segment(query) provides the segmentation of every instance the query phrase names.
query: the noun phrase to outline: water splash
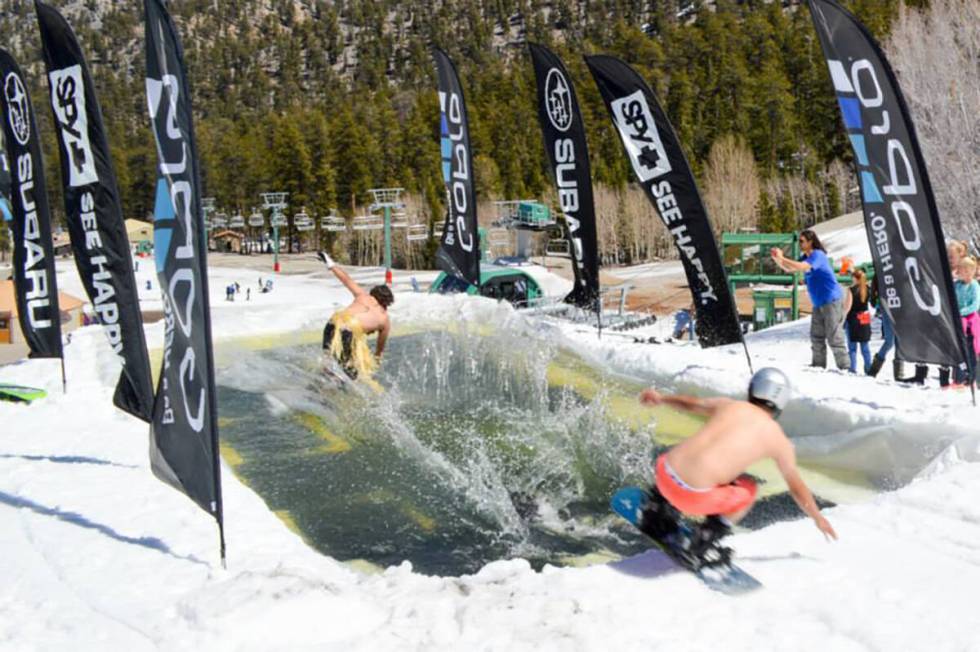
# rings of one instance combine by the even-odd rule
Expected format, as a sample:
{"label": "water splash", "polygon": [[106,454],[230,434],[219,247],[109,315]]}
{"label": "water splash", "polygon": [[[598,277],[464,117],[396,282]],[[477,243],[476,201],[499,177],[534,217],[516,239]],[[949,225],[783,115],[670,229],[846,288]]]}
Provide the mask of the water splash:
{"label": "water splash", "polygon": [[[654,446],[648,430],[633,428],[610,417],[604,390],[587,400],[567,388],[548,385],[549,368],[575,360],[555,344],[514,325],[493,332],[462,327],[425,331],[391,340],[379,379],[388,390],[381,395],[324,380],[318,348],[307,345],[236,353],[219,373],[223,416],[231,419],[223,434],[246,460],[237,470],[276,509],[287,510],[311,544],[340,559],[362,557],[378,563],[397,563],[407,558],[419,569],[443,573],[472,572],[492,559],[520,555],[540,564],[623,544],[609,529],[608,496],[621,484],[649,481],[649,464]],[[347,446],[316,444],[327,434]],[[307,415],[300,421],[288,418],[290,413]],[[314,418],[320,426],[298,427]]]}

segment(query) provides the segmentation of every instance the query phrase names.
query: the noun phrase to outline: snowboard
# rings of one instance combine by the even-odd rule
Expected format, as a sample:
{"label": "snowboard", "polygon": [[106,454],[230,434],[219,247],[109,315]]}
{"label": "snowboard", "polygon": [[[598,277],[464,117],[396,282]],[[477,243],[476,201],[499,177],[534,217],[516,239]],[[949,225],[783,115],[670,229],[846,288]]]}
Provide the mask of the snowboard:
{"label": "snowboard", "polygon": [[693,527],[671,508],[669,516],[657,523],[650,518],[643,520],[644,509],[648,506],[651,497],[649,493],[638,487],[629,487],[618,490],[610,501],[614,511],[653,540],[674,562],[697,577],[710,589],[730,595],[743,594],[762,587],[762,583],[731,562],[728,550],[716,545],[701,556],[695,555],[689,548],[693,531]]}
{"label": "snowboard", "polygon": [[5,384],[0,384],[0,400],[5,400],[13,402],[19,402],[30,403],[35,400],[45,397],[47,394],[45,390],[38,388]]}

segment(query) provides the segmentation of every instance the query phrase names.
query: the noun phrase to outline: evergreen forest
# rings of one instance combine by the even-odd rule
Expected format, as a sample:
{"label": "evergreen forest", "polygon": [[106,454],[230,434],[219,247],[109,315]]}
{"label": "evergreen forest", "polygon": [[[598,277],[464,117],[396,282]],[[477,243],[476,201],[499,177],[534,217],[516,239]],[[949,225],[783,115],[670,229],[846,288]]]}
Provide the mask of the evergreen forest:
{"label": "evergreen forest", "polygon": [[[673,254],[662,228],[639,228],[631,219],[658,222],[631,180],[628,163],[581,55],[601,52],[619,56],[639,70],[661,99],[684,145],[717,228],[779,230],[802,227],[858,207],[847,142],[825,64],[806,6],[796,1],[602,0],[173,0],[170,7],[182,36],[190,76],[205,189],[223,212],[248,214],[260,204],[259,193],[272,190],[290,193],[289,216],[303,208],[313,216],[363,213],[371,186],[403,186],[409,195],[414,219],[432,224],[444,215],[444,192],[439,165],[438,108],[430,46],[439,44],[455,61],[466,93],[482,222],[493,218],[488,201],[525,198],[554,202],[534,102],[534,78],[526,48],[528,40],[548,45],[560,55],[573,76],[587,128],[600,225],[601,253],[605,262],[630,262]],[[153,209],[156,155],[146,113],[141,2],[80,1],[54,3],[73,25],[89,62],[107,126],[126,216],[147,219]],[[57,220],[62,220],[57,160],[32,1],[6,0],[0,22],[0,40],[27,72],[44,142],[49,189]],[[844,2],[882,42],[900,11],[900,0],[851,0]]]}

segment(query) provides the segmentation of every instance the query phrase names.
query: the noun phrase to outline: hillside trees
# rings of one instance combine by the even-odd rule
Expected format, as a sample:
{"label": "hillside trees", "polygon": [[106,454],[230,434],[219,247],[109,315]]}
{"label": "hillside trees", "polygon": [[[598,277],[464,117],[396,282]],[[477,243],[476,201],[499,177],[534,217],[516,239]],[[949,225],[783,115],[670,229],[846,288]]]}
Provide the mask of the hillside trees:
{"label": "hillside trees", "polygon": [[[770,205],[785,229],[829,217],[835,210],[853,208],[853,171],[829,77],[807,11],[798,2],[736,1],[535,0],[347,1],[313,0],[172,1],[171,8],[183,38],[193,96],[205,190],[225,212],[251,210],[263,190],[291,192],[290,216],[303,207],[317,216],[334,207],[349,215],[368,202],[368,187],[404,186],[428,223],[441,222],[444,206],[439,157],[438,110],[430,45],[444,46],[458,65],[470,114],[478,189],[485,200],[542,197],[551,191],[534,103],[534,80],[524,44],[528,40],[542,41],[562,55],[576,87],[587,129],[594,181],[605,190],[603,211],[648,212],[629,191],[629,164],[581,57],[582,53],[613,53],[635,66],[661,98],[706,196],[721,197],[717,188],[738,188],[748,193],[732,205],[761,207],[751,216],[712,206],[728,224],[756,220]],[[156,175],[154,150],[143,97],[142,20],[140,5],[97,1],[63,6],[88,56],[110,134],[127,216],[144,217],[152,207]],[[954,124],[938,110],[958,103],[976,109],[976,50],[964,49],[964,60],[939,51],[944,43],[974,43],[976,16],[960,13],[945,21],[960,31],[941,32],[940,41],[916,35],[940,23],[912,26],[913,12],[897,23],[899,0],[853,0],[848,3],[881,39],[896,29],[891,54],[920,121],[935,118],[935,129],[920,126],[930,162],[948,160],[949,191],[933,175],[945,214],[963,215],[978,205],[975,182],[953,169],[977,164],[945,155],[940,134]],[[61,215],[57,166],[31,2],[8,0],[0,17],[0,36],[28,70],[44,138],[53,208]],[[619,256],[604,248],[606,260],[660,254],[663,241],[602,230],[607,243],[624,243]],[[752,158],[757,182],[741,177],[749,166],[729,170],[712,157],[735,143]],[[968,71],[965,79],[929,80],[929,70]],[[977,6],[964,0],[934,0],[934,5]],[[966,110],[956,133],[970,134]],[[750,188],[761,189],[753,202]]]}
{"label": "hillside trees", "polygon": [[971,240],[975,249],[980,249],[980,79],[980,4],[967,0],[935,0],[928,11],[902,11],[886,46],[888,54],[898,76],[913,115],[943,223],[949,236]]}

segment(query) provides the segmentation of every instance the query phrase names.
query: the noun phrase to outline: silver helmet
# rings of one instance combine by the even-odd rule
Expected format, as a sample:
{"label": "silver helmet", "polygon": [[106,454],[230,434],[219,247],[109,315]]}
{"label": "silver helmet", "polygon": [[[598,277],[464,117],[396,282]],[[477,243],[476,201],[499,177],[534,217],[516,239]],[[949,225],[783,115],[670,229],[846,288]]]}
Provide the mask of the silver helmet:
{"label": "silver helmet", "polygon": [[772,410],[774,418],[778,417],[790,399],[792,391],[789,379],[781,370],[771,367],[767,367],[756,372],[751,379],[748,391],[749,402],[762,405]]}

